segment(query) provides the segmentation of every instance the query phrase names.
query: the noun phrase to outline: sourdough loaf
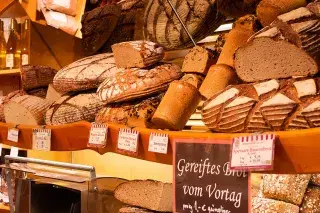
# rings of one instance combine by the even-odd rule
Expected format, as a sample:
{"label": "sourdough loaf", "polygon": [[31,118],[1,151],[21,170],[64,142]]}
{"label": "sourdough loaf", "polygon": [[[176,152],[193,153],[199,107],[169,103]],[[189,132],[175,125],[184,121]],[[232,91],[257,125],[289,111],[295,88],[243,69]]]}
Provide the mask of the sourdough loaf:
{"label": "sourdough loaf", "polygon": [[36,96],[41,98],[45,98],[47,94],[48,87],[40,87],[42,88],[37,88],[29,90],[27,92],[28,95]]}
{"label": "sourdough loaf", "polygon": [[[167,49],[174,49],[188,47],[193,45],[184,29],[172,10],[167,0],[153,0],[155,1],[150,1],[146,8],[144,19],[144,34],[147,39],[158,43]],[[187,0],[170,0],[177,11],[188,30],[196,42],[204,38],[214,32],[215,29],[218,28],[225,18],[222,14],[217,11],[217,5],[215,1],[197,0],[192,1],[192,3]]]}
{"label": "sourdough loaf", "polygon": [[205,75],[206,75],[211,65],[215,64],[217,60],[217,56],[213,54],[214,53],[210,50],[203,47],[197,46],[193,48],[192,48],[186,56],[185,56],[182,68],[182,72],[189,73],[199,73]]}
{"label": "sourdough loaf", "polygon": [[252,202],[251,213],[299,213],[299,206],[288,203],[281,201],[271,199],[256,197],[255,196],[252,200]]}
{"label": "sourdough loaf", "polygon": [[244,46],[239,48],[235,54],[235,66],[238,76],[243,80],[249,82],[264,80],[274,78],[287,78],[293,76],[305,76],[317,74],[318,70],[317,61],[319,62],[320,46],[320,19],[308,9],[303,7],[297,9],[279,16],[277,18],[271,25],[263,29],[250,38],[248,43]]}
{"label": "sourdough loaf", "polygon": [[170,85],[166,93],[157,109],[152,118],[152,123],[158,128],[163,129],[178,130],[182,130],[186,124],[190,117],[195,111],[201,99],[200,93],[197,88],[190,84],[182,81],[173,81]]}
{"label": "sourdough loaf", "polygon": [[49,84],[53,82],[53,79],[57,72],[58,71],[48,66],[32,65],[24,65],[22,66],[21,67],[21,80],[22,88],[25,90],[35,89],[36,88],[48,86]]}
{"label": "sourdough loaf", "polygon": [[5,119],[7,123],[19,124],[32,125],[40,125],[44,124],[44,116],[46,112],[46,111],[52,104],[52,102],[35,96],[25,95],[22,96],[14,97],[4,105],[4,111]]}
{"label": "sourdough loaf", "polygon": [[304,196],[303,201],[300,208],[300,213],[315,213],[320,212],[320,188],[318,187],[309,187],[306,192]]}
{"label": "sourdough loaf", "polygon": [[297,205],[301,204],[309,182],[312,175],[305,174],[293,175],[282,175],[272,174],[268,174],[263,176],[263,187],[262,191],[265,198],[275,199],[290,203]]}
{"label": "sourdough loaf", "polygon": [[306,79],[271,80],[259,83],[237,85],[228,87],[224,90],[216,94],[204,103],[202,111],[203,122],[213,131],[224,132],[260,132],[311,128],[320,126],[320,122],[318,121],[320,104],[320,97],[319,92],[320,78],[304,78]]}
{"label": "sourdough loaf", "polygon": [[98,112],[100,110],[104,107],[104,104],[99,100],[94,92],[87,91],[89,92],[79,94],[75,94],[71,95],[67,94],[63,96],[50,107],[47,111],[45,115],[45,121],[47,125],[57,125],[70,123],[79,121],[83,120],[86,121],[91,122],[95,120],[95,116]]}
{"label": "sourdough loaf", "polygon": [[112,77],[105,80],[98,88],[97,93],[100,99],[105,102],[108,103],[120,102],[134,99],[146,96],[160,92],[166,90],[170,82],[181,77],[180,69],[177,65],[171,64],[159,64],[149,69],[142,69],[134,68],[128,69],[122,72],[119,72]]}
{"label": "sourdough loaf", "polygon": [[106,79],[113,77],[117,73],[123,70],[117,68],[112,54],[100,54],[92,56],[87,57],[74,62],[59,71],[54,78],[53,83],[54,88],[60,93],[64,93],[72,91],[79,91],[91,89],[96,88]]}
{"label": "sourdough loaf", "polygon": [[157,96],[144,99],[140,99],[129,102],[113,104],[109,105],[98,112],[95,121],[98,123],[114,123],[123,124],[132,127],[137,127],[152,128],[155,126],[151,123],[151,119],[161,100],[163,96],[162,94]]}
{"label": "sourdough loaf", "polygon": [[173,194],[172,188],[172,184],[168,183],[163,183],[158,181],[148,180],[132,180],[134,181],[129,181],[125,183],[121,184],[115,189],[114,194],[115,197],[122,202],[127,204],[144,208],[151,210],[163,212],[172,212],[173,208],[172,196]]}
{"label": "sourdough loaf", "polygon": [[155,43],[148,41],[131,41],[129,42],[124,42],[112,45],[112,49],[117,67],[122,68],[144,68],[152,65],[162,60],[164,56],[164,48]]}
{"label": "sourdough loaf", "polygon": [[314,185],[320,186],[320,174],[313,174],[311,178],[311,179],[310,183]]}
{"label": "sourdough loaf", "polygon": [[220,12],[226,16],[229,17],[240,17],[247,14],[252,14],[254,13],[258,3],[261,1],[259,0],[217,0],[218,10]]}

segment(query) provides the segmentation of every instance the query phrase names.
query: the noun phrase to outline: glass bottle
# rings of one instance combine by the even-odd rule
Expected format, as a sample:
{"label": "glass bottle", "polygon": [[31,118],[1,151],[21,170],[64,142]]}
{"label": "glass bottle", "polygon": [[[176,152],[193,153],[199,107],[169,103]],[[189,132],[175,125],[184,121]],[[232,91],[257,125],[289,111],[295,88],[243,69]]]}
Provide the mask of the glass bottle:
{"label": "glass bottle", "polygon": [[29,64],[29,46],[30,38],[29,40],[30,31],[29,33],[30,25],[30,20],[28,19],[26,19],[24,23],[22,28],[21,39],[20,45],[21,49],[21,65],[25,65]]}
{"label": "glass bottle", "polygon": [[19,68],[20,64],[20,53],[21,51],[19,49],[19,36],[17,32],[17,22],[15,19],[11,19],[9,30],[10,28],[10,32],[9,37],[6,47],[6,68],[9,69]]}
{"label": "glass bottle", "polygon": [[4,34],[4,25],[3,21],[0,20],[0,69],[5,69],[6,65],[6,42]]}

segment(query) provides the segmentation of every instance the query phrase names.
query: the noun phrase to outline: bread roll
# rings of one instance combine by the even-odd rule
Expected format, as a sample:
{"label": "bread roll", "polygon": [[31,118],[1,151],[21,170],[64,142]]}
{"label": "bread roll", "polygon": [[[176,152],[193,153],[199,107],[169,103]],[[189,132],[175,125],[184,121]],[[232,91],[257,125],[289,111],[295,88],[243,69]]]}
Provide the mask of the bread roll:
{"label": "bread roll", "polygon": [[309,187],[306,192],[304,196],[302,204],[301,203],[300,213],[315,213],[320,212],[320,187]]}
{"label": "bread roll", "polygon": [[200,93],[197,88],[190,84],[182,81],[173,81],[170,85],[166,93],[152,118],[152,123],[158,128],[163,129],[178,130],[182,130],[190,117],[195,111],[201,99]]}
{"label": "bread roll", "polygon": [[288,203],[281,201],[271,199],[256,197],[255,196],[252,200],[252,204],[251,213],[299,213],[299,206],[298,206]]}
{"label": "bread roll", "polygon": [[238,82],[238,78],[235,72],[230,66],[222,64],[218,64],[210,67],[209,71],[202,84],[199,90],[202,96],[203,96],[207,99],[211,98],[214,94],[226,88],[228,85],[235,84]]}

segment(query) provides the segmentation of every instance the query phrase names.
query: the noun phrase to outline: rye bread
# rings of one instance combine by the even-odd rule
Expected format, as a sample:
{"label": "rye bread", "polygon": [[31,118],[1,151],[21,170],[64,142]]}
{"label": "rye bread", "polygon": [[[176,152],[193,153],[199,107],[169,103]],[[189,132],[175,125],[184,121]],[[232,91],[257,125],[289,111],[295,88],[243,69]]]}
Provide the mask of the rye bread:
{"label": "rye bread", "polygon": [[22,65],[20,71],[21,69],[21,80],[22,88],[25,90],[29,90],[41,87],[45,87],[49,85],[49,84],[53,82],[53,79],[57,72],[58,71],[48,66],[34,65]]}
{"label": "rye bread", "polygon": [[129,181],[120,185],[115,189],[114,194],[115,197],[122,202],[131,205],[136,206],[155,211],[164,212],[172,212],[173,208],[173,188],[172,184],[168,183],[163,183],[158,181],[148,180],[132,180],[134,181]]}

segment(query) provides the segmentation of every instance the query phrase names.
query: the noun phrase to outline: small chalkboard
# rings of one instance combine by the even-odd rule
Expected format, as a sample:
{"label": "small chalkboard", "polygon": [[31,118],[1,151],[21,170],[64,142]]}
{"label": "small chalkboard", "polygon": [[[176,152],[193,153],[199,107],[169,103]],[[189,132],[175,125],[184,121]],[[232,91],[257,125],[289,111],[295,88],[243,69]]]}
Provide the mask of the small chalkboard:
{"label": "small chalkboard", "polygon": [[249,173],[242,171],[231,171],[229,165],[229,157],[231,145],[231,141],[200,140],[196,139],[192,140],[180,139],[176,139],[174,143],[174,212],[184,213],[203,212],[208,212],[213,213],[217,212],[224,213],[247,213],[249,209]]}

